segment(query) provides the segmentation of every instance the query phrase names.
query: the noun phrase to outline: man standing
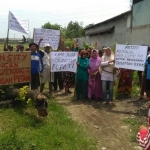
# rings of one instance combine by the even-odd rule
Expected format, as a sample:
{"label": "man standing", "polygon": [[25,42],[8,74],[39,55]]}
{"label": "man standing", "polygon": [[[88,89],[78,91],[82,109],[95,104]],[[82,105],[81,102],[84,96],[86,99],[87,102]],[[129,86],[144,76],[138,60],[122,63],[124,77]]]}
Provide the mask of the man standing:
{"label": "man standing", "polygon": [[33,90],[38,89],[38,87],[40,84],[39,73],[41,78],[43,75],[42,76],[43,68],[43,62],[42,58],[38,52],[37,53],[38,45],[34,43],[30,43],[29,46],[31,50],[31,89]]}
{"label": "man standing", "polygon": [[[50,57],[51,57],[50,54],[50,48],[51,48],[49,44],[45,44],[44,48],[44,52],[43,50],[39,50],[38,48],[38,52],[43,55],[43,62],[44,66],[43,75],[41,78],[41,82],[40,91],[42,94],[44,87],[45,83],[48,82],[49,84],[49,95],[52,96],[52,85],[54,81],[54,74],[55,73],[51,72]],[[39,42],[38,47],[40,47],[40,44],[43,39],[40,39]]]}

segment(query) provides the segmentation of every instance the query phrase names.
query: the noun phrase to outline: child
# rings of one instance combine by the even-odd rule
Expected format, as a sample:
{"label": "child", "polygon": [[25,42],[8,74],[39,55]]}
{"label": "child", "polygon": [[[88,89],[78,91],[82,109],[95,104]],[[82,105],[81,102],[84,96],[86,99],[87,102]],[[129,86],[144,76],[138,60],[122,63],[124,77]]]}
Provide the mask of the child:
{"label": "child", "polygon": [[148,110],[149,108],[148,113],[148,128],[142,125],[141,127],[140,125],[139,131],[137,135],[137,140],[139,144],[140,147],[144,150],[150,150],[150,104],[149,106]]}

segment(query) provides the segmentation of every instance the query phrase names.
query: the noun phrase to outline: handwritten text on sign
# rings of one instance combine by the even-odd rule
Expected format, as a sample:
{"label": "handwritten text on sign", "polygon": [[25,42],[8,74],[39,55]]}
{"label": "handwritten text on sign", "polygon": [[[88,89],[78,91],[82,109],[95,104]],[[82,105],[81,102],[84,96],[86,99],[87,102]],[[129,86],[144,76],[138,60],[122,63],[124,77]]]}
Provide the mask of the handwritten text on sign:
{"label": "handwritten text on sign", "polygon": [[50,44],[50,45],[54,50],[58,48],[60,37],[60,30],[45,29],[40,29],[36,28],[35,30],[34,28],[34,41],[37,45],[39,41],[42,37],[43,39],[40,45],[41,47],[45,47],[43,46],[47,43]]}
{"label": "handwritten text on sign", "polygon": [[27,34],[29,34],[29,20],[25,20],[17,19],[10,11],[9,13],[9,23],[8,21],[9,25],[9,29],[13,30]]}
{"label": "handwritten text on sign", "polygon": [[30,52],[0,52],[0,85],[7,85],[12,84],[23,83],[30,82],[31,78],[30,72],[31,64],[31,59]]}
{"label": "handwritten text on sign", "polygon": [[68,71],[72,72],[76,72],[77,65],[76,64],[77,60],[77,56],[78,56],[77,52],[51,52],[51,71],[54,72]]}
{"label": "handwritten text on sign", "polygon": [[144,71],[144,69],[147,53],[147,48],[149,47],[145,46],[131,45],[117,45],[116,48],[115,66],[117,68],[122,68],[134,70]]}

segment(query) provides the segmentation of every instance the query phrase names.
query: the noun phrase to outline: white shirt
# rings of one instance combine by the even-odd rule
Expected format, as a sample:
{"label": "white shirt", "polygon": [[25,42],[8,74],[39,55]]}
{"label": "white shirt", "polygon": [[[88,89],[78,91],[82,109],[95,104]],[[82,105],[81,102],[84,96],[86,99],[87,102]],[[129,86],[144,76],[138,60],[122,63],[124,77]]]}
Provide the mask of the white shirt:
{"label": "white shirt", "polygon": [[[116,75],[112,73],[107,72],[103,70],[102,69],[101,76],[101,80],[108,81],[112,81],[116,80]],[[108,61],[104,62],[101,62],[101,66],[108,66]]]}
{"label": "white shirt", "polygon": [[44,68],[50,68],[50,52],[49,54],[47,53],[43,50],[41,51],[44,52],[44,55],[42,59],[43,59]]}

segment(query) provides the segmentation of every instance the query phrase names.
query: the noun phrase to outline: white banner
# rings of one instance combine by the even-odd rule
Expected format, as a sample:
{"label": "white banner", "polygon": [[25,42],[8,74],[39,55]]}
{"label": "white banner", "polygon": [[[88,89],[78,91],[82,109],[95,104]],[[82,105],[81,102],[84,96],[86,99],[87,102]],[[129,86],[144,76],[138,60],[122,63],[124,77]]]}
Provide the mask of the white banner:
{"label": "white banner", "polygon": [[47,43],[50,44],[50,45],[54,51],[55,50],[58,49],[60,37],[60,30],[45,29],[39,28],[35,28],[34,31],[34,36],[33,34],[34,38],[34,43],[38,44],[39,40],[42,38],[43,38],[42,43],[41,41],[40,47],[45,47],[43,46]]}
{"label": "white banner", "polygon": [[77,61],[78,53],[76,52],[51,52],[51,72],[61,72],[66,71],[75,72],[76,74],[77,67],[76,63]]}
{"label": "white banner", "polygon": [[144,71],[144,68],[146,60],[147,52],[148,48],[147,46],[131,45],[118,45],[120,44],[116,45],[116,50],[115,63],[115,67],[118,68],[122,68],[134,70]]}
{"label": "white banner", "polygon": [[9,29],[13,30],[27,34],[29,34],[29,20],[25,20],[17,19],[9,10],[9,14],[8,27]]}

